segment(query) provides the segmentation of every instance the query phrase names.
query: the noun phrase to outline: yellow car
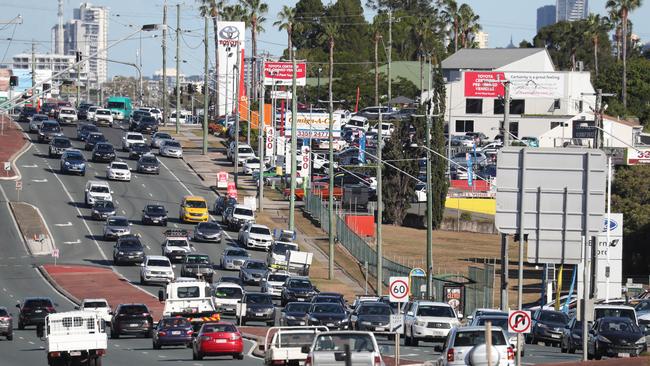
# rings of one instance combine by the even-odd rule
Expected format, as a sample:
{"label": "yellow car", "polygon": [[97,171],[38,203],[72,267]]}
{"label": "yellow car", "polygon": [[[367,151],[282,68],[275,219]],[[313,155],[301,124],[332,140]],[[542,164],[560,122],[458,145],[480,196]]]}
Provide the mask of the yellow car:
{"label": "yellow car", "polygon": [[181,222],[205,222],[209,221],[209,215],[207,202],[205,198],[198,196],[185,196],[182,201],[180,207],[179,217]]}

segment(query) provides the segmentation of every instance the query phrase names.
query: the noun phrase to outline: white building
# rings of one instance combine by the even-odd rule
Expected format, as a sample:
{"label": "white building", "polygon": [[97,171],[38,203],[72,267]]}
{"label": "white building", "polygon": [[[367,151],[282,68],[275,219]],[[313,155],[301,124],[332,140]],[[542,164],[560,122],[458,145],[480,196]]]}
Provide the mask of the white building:
{"label": "white building", "polygon": [[474,42],[476,43],[477,47],[481,49],[488,48],[489,42],[489,34],[485,32],[481,31],[478,31],[474,36]]}
{"label": "white building", "polygon": [[[63,71],[75,63],[75,57],[72,55],[46,54],[34,54],[34,65],[36,70],[51,71],[53,76],[62,71]],[[21,53],[13,56],[12,61],[12,68],[15,70],[32,70],[32,54],[28,53]],[[53,84],[60,84],[65,80],[77,80],[77,73],[76,69],[72,69],[58,77],[54,77]],[[79,75],[79,80],[83,82],[86,80],[87,76],[86,71],[82,68]]]}
{"label": "white building", "polygon": [[[169,89],[173,89],[176,84],[176,68],[166,68],[166,87]],[[163,77],[163,69],[159,69],[154,72],[152,80],[157,81],[162,81]],[[181,85],[185,83],[185,75],[181,72],[179,75],[179,81]]]}
{"label": "white building", "polygon": [[556,0],[556,18],[557,22],[566,21],[575,21],[587,18],[588,14],[588,0]]}

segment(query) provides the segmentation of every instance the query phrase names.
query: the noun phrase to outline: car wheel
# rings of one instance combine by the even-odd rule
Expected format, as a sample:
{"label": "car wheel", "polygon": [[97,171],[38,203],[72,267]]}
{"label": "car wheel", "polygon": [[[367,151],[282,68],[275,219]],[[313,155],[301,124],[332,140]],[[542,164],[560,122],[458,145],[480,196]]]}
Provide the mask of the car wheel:
{"label": "car wheel", "polygon": [[270,321],[266,323],[267,325],[267,326],[271,327],[275,325],[275,321]]}
{"label": "car wheel", "polygon": [[21,321],[19,321],[18,324],[18,329],[20,330],[24,330],[25,328],[25,326],[23,322]]}
{"label": "car wheel", "polygon": [[576,350],[574,347],[573,348],[570,342],[567,348],[567,352],[570,354],[575,354]]}
{"label": "car wheel", "polygon": [[236,354],[238,355],[234,355],[233,358],[233,359],[242,360],[244,359],[244,355],[242,354]]}
{"label": "car wheel", "polygon": [[140,284],[145,285],[147,285],[147,283],[143,276],[141,274],[140,279]]}
{"label": "car wheel", "polygon": [[115,330],[117,329],[111,328],[111,338],[114,339],[118,339],[120,338],[119,331]]}
{"label": "car wheel", "polygon": [[563,340],[560,344],[560,349],[561,353],[567,353],[567,349],[568,348],[564,347],[564,342]]}
{"label": "car wheel", "polygon": [[12,341],[13,339],[13,334],[11,333],[7,335],[6,338],[8,341]]}
{"label": "car wheel", "polygon": [[153,330],[148,330],[150,331],[145,332],[145,338],[152,338],[153,336]]}
{"label": "car wheel", "polygon": [[196,360],[201,360],[203,359],[203,355],[200,351],[197,351],[193,352],[193,359]]}

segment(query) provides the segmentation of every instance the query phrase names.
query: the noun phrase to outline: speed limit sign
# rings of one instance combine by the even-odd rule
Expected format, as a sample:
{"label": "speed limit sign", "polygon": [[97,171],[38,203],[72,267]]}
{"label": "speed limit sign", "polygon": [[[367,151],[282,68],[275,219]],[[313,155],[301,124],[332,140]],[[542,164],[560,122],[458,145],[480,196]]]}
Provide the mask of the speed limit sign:
{"label": "speed limit sign", "polygon": [[408,302],[409,286],[409,277],[389,277],[389,292],[390,302]]}

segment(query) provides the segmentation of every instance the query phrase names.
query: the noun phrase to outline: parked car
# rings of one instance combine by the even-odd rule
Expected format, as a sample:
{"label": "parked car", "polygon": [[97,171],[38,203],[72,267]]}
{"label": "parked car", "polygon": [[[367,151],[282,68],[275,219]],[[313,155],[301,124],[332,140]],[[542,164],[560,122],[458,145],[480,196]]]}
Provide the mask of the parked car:
{"label": "parked car", "polygon": [[576,350],[581,350],[583,346],[582,333],[583,335],[583,326],[582,321],[577,320],[577,317],[573,317],[565,327],[563,330],[562,339],[560,343],[561,353],[567,353],[567,352],[572,354],[576,352]]}
{"label": "parked car", "polygon": [[193,327],[188,319],[181,317],[164,317],[158,321],[158,323],[153,333],[152,342],[153,349],[160,349],[164,346],[189,346],[192,344],[193,336]]}
{"label": "parked car", "polygon": [[59,157],[63,154],[65,150],[72,147],[71,141],[67,137],[63,136],[58,136],[53,138],[50,142],[48,149],[48,155],[51,159],[51,157]]}
{"label": "parked car", "polygon": [[193,360],[201,360],[207,356],[219,356],[230,355],[234,359],[243,360],[243,340],[241,334],[234,324],[226,323],[219,323],[205,322],[201,327],[196,337],[194,337],[192,344],[193,356]]}
{"label": "parked car", "polygon": [[114,312],[114,313],[111,323],[111,338],[116,339],[125,334],[129,334],[142,335],[146,338],[153,338],[153,319],[150,311],[145,304],[119,304]]}
{"label": "parked car", "polygon": [[59,306],[47,297],[29,297],[24,299],[22,303],[18,302],[15,306],[19,309],[18,324],[18,329],[23,330],[27,326],[35,325],[36,326],[44,325],[46,316],[51,313],[56,313],[55,306]]}
{"label": "parked car", "polygon": [[527,343],[535,344],[540,341],[551,344],[554,346],[559,346],[562,338],[563,331],[569,321],[568,317],[565,313],[558,311],[537,309],[532,316],[532,328],[530,333],[526,335],[526,339]]}
{"label": "parked car", "polygon": [[599,360],[604,356],[611,357],[636,357],[647,350],[646,338],[644,333],[635,322],[626,317],[604,317],[595,321],[592,327],[589,329],[588,340],[587,358]]}
{"label": "parked car", "polygon": [[[485,336],[486,330],[484,326],[471,326],[469,327],[456,327],[450,330],[449,335],[444,344],[435,346],[435,351],[442,354],[437,363],[438,366],[467,365],[472,364],[472,360],[487,360],[487,349],[485,345]],[[514,366],[515,362],[515,352],[509,343],[505,333],[500,327],[493,327],[491,336],[492,340],[491,358],[490,362],[492,365],[505,366]]]}
{"label": "parked car", "polygon": [[251,321],[256,321],[265,322],[267,326],[273,326],[275,321],[275,306],[270,295],[261,293],[246,292],[241,302],[246,305],[246,312],[241,319],[241,324],[244,325]]}

